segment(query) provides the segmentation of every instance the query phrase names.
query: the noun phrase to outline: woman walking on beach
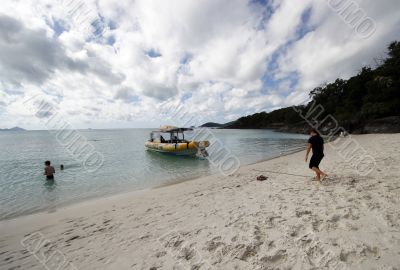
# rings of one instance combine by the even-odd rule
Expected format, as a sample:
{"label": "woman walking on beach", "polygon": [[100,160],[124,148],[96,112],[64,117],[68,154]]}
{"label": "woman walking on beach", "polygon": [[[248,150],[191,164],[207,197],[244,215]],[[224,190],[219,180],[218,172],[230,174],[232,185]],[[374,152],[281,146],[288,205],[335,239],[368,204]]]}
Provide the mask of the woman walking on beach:
{"label": "woman walking on beach", "polygon": [[309,138],[306,153],[305,161],[307,162],[310,151],[312,148],[312,153],[313,153],[309,163],[309,168],[315,172],[316,174],[316,180],[319,181],[323,180],[323,179],[328,175],[319,169],[319,165],[324,156],[324,143],[323,139],[320,135],[316,130],[317,129],[311,128],[309,134],[310,132],[311,137]]}

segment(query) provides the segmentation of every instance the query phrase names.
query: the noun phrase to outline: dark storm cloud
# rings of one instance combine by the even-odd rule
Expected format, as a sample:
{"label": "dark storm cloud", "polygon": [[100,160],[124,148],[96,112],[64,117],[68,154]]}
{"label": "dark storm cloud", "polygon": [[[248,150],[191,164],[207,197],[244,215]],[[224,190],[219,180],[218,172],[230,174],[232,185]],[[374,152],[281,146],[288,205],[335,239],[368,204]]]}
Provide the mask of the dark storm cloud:
{"label": "dark storm cloud", "polygon": [[178,90],[174,87],[170,87],[159,84],[152,83],[147,83],[142,91],[145,96],[153,98],[160,101],[163,101],[175,96],[178,92]]}
{"label": "dark storm cloud", "polygon": [[45,30],[32,30],[27,28],[19,21],[11,17],[4,15],[0,15],[0,79],[17,85],[25,81],[37,84],[41,84],[57,69],[66,69],[80,72],[84,72],[88,69],[88,65],[81,61],[76,61],[66,56],[63,46],[56,39],[46,36]]}
{"label": "dark storm cloud", "polygon": [[116,85],[121,83],[125,78],[125,75],[121,73],[116,73],[112,72],[112,68],[110,64],[106,62],[97,59],[97,58],[93,57],[90,62],[90,71],[99,78],[105,82],[112,85]]}
{"label": "dark storm cloud", "polygon": [[131,103],[139,101],[139,97],[133,94],[134,92],[134,90],[132,88],[128,87],[123,87],[119,89],[114,96],[114,99],[118,99],[123,101],[127,103]]}

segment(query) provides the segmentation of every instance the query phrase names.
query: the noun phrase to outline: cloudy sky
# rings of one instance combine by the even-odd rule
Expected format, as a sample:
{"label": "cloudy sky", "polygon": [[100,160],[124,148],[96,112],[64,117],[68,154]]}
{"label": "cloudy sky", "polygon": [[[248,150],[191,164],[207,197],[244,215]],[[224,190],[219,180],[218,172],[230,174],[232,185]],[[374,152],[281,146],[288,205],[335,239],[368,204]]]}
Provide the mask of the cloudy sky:
{"label": "cloudy sky", "polygon": [[357,73],[363,65],[375,65],[375,59],[384,57],[388,43],[400,38],[400,6],[398,0],[365,0],[361,1],[343,0],[172,0],[98,0],[94,1],[72,0],[3,0],[0,9],[0,128],[19,126],[32,129],[44,129],[43,121],[28,108],[26,101],[34,97],[42,97],[56,106],[57,112],[76,128],[102,128],[155,127],[165,122],[175,123],[165,119],[174,107],[179,106],[179,117],[194,117],[196,125],[203,121],[227,122],[244,115],[266,110],[267,111],[303,102],[314,87],[339,77],[346,78]]}

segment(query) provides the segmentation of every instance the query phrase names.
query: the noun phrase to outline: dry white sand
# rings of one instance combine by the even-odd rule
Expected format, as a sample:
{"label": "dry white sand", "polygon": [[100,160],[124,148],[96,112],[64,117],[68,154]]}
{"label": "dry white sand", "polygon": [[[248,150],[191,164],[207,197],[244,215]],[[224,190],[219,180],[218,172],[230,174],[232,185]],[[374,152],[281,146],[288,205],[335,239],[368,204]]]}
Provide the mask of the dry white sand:
{"label": "dry white sand", "polygon": [[[304,152],[294,154],[241,168],[236,175],[228,177],[216,175],[156,189],[141,193],[132,193],[80,203],[62,208],[52,213],[41,213],[0,222],[0,269],[66,269],[400,269],[400,181],[400,134],[366,135],[352,137],[370,154],[376,159],[377,165],[371,174],[362,177],[337,151],[326,145],[326,156],[321,165],[331,176],[323,183],[312,181],[312,174],[304,160]],[[269,179],[263,182],[255,181],[256,175],[265,174]],[[277,171],[288,174],[279,174],[259,171]]]}

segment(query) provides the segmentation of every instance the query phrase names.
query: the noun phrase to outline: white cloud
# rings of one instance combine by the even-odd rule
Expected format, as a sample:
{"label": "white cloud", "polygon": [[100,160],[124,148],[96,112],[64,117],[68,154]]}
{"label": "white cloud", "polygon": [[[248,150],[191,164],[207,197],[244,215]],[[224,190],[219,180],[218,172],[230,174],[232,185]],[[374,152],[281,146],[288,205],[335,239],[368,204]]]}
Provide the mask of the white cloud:
{"label": "white cloud", "polygon": [[290,73],[295,71],[299,73],[300,79],[297,90],[301,92],[306,92],[322,83],[331,81],[339,77],[348,78],[358,72],[362,66],[367,65],[374,66],[374,59],[384,54],[388,44],[400,36],[400,30],[398,27],[400,20],[398,9],[394,8],[398,2],[393,0],[384,1],[383,6],[375,1],[369,0],[360,2],[360,7],[364,9],[370,17],[376,21],[377,25],[377,31],[369,39],[363,39],[356,35],[353,29],[344,22],[339,15],[326,8],[324,1],[314,1],[313,6],[314,10],[316,11],[312,17],[312,23],[317,25],[316,29],[309,33],[289,47],[285,55],[280,58],[279,63],[279,77],[285,77]]}
{"label": "white cloud", "polygon": [[360,39],[338,14],[329,9],[326,1],[314,0],[299,1],[281,0],[266,1],[267,5],[257,1],[236,0],[172,1],[152,0],[124,1],[108,0],[91,1],[73,0],[61,0],[57,6],[52,0],[18,1],[5,0],[0,8],[0,72],[0,118],[2,125],[12,126],[17,124],[30,128],[43,128],[37,118],[23,111],[20,101],[34,94],[43,94],[54,101],[68,120],[78,127],[116,127],[157,126],[164,121],[156,110],[161,104],[181,103],[194,115],[201,115],[204,121],[229,121],[240,116],[264,110],[269,110],[302,102],[312,88],[338,77],[349,77],[358,71],[362,65],[373,64],[373,57],[382,55],[388,43],[400,37],[399,18],[396,0],[387,0],[381,3],[371,0],[357,1],[370,17],[377,21],[376,33],[368,39]]}

